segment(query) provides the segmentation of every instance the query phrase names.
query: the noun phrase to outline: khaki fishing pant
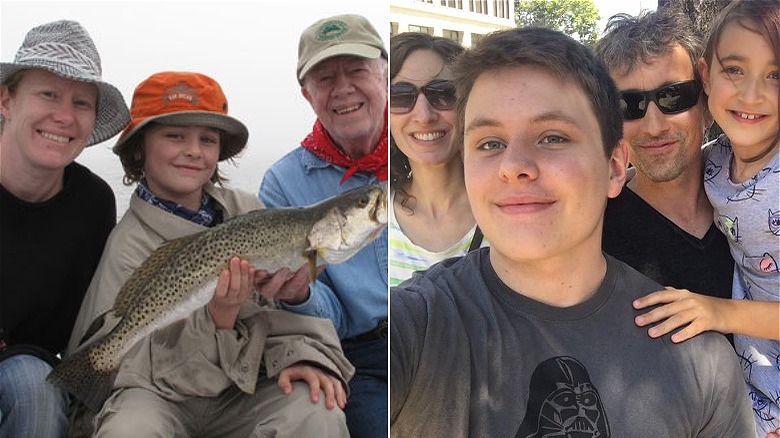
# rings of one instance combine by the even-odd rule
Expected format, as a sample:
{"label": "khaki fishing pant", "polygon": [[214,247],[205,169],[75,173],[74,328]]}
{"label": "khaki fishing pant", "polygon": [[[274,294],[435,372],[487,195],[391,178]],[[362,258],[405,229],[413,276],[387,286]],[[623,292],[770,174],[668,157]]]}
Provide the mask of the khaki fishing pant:
{"label": "khaki fishing pant", "polygon": [[110,397],[96,418],[96,437],[124,438],[151,437],[181,438],[199,437],[349,437],[343,412],[338,406],[329,411],[324,404],[324,392],[317,404],[311,403],[308,383],[294,381],[293,390],[289,395],[284,395],[275,380],[259,379],[255,394],[246,394],[234,386],[215,398],[196,398],[180,402],[172,402],[164,399],[150,391],[138,388],[123,389]]}

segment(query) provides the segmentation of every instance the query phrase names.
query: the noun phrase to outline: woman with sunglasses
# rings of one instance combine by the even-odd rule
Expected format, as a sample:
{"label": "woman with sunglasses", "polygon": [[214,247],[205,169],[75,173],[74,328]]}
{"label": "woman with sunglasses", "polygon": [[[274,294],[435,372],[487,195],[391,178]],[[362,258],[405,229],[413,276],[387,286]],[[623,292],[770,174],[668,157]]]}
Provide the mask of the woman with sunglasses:
{"label": "woman with sunglasses", "polygon": [[[461,152],[455,140],[455,86],[450,66],[463,49],[458,43],[444,38],[413,32],[395,35],[390,42],[390,161],[391,207],[389,213],[389,286],[395,286],[411,276],[414,271],[426,269],[433,264],[446,258],[463,255],[468,251],[477,230],[465,190]],[[477,238],[476,248],[482,240]]]}

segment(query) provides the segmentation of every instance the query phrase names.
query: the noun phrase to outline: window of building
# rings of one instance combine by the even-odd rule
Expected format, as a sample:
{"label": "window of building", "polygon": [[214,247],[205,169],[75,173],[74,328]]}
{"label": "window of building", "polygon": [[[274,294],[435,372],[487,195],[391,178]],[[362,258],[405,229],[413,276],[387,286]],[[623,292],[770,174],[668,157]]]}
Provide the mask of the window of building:
{"label": "window of building", "polygon": [[399,33],[398,31],[399,25],[397,22],[392,22],[391,21],[390,26],[391,34],[390,32],[391,37]]}
{"label": "window of building", "polygon": [[509,0],[493,0],[494,14],[495,16],[501,18],[510,18],[510,14],[513,12],[511,8]]}
{"label": "window of building", "polygon": [[488,0],[470,0],[471,2],[471,10],[474,12],[482,14],[488,14],[487,1]]}
{"label": "window of building", "polygon": [[424,26],[412,25],[410,24],[407,29],[411,32],[416,32],[425,33],[429,35],[433,35],[433,29],[430,27]]}
{"label": "window of building", "polygon": [[458,31],[443,29],[443,37],[457,42],[460,43],[462,42],[462,33]]}
{"label": "window of building", "polygon": [[471,36],[471,44],[472,46],[478,43],[483,37],[483,35],[481,34],[472,33]]}

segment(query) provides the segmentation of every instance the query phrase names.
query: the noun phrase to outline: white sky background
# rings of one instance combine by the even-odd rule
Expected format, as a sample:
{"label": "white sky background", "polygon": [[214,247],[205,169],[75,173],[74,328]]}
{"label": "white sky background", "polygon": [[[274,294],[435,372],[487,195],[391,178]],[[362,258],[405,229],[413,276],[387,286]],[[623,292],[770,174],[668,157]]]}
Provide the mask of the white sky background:
{"label": "white sky background", "polygon": [[[0,0],[0,58],[4,63],[12,61],[27,32],[37,25],[61,19],[70,19],[80,22],[91,35],[101,56],[104,80],[116,86],[129,104],[136,85],[155,72],[166,70],[195,71],[209,75],[219,82],[229,101],[229,114],[247,124],[250,134],[248,146],[236,161],[237,168],[225,162],[219,167],[230,179],[229,185],[256,193],[264,173],[269,166],[299,144],[312,127],[316,116],[301,94],[295,75],[299,35],[306,27],[321,18],[342,13],[357,13],[369,18],[388,44],[389,38],[389,6],[385,0],[341,0],[143,1],[139,0],[61,1]],[[133,188],[121,185],[123,173],[118,157],[109,150],[116,142],[115,138],[88,148],[76,159],[105,179],[115,192],[119,217],[126,210]]]}
{"label": "white sky background", "polygon": [[631,15],[638,15],[640,11],[644,9],[655,10],[657,7],[657,0],[594,0],[600,14],[601,18],[598,23],[597,29],[601,37],[608,20],[611,16],[620,13],[627,13]]}
{"label": "white sky background", "polygon": [[[256,193],[264,173],[269,166],[299,144],[312,127],[315,115],[301,94],[295,75],[299,35],[304,28],[320,18],[342,13],[358,13],[367,17],[376,27],[387,43],[389,39],[389,3],[385,0],[289,0],[195,1],[177,0],[159,1],[137,0],[63,1],[0,0],[0,60],[11,62],[26,33],[34,26],[59,19],[70,19],[80,22],[91,35],[101,56],[104,80],[118,87],[129,104],[136,85],[153,73],[165,70],[184,70],[204,73],[217,80],[228,98],[230,114],[246,124],[250,133],[249,144],[234,166],[223,162],[220,167],[230,180],[229,185]],[[125,212],[133,188],[121,184],[123,172],[119,160],[110,150],[116,140],[116,136],[106,142],[87,148],[77,160],[105,179],[112,187],[116,195],[118,216]],[[595,0],[601,16],[598,27],[601,34],[609,16],[624,11],[635,16],[642,8],[656,9],[657,0]]]}

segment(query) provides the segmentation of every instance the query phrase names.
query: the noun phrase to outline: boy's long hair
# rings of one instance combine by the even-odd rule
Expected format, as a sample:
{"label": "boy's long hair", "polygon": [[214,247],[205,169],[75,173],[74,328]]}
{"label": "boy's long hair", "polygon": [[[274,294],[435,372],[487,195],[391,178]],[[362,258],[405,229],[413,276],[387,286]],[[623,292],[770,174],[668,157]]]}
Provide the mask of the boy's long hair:
{"label": "boy's long hair", "polygon": [[[155,122],[151,122],[143,127],[128,140],[126,146],[122,148],[122,152],[118,154],[125,174],[123,177],[123,184],[129,186],[140,181],[144,178],[144,168],[146,157],[144,140],[146,132],[151,128],[160,124]],[[219,171],[218,166],[210,179],[215,184],[223,185],[228,180]],[[219,130],[220,146],[226,144],[228,140],[227,135],[223,130]]]}

